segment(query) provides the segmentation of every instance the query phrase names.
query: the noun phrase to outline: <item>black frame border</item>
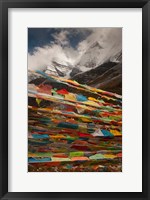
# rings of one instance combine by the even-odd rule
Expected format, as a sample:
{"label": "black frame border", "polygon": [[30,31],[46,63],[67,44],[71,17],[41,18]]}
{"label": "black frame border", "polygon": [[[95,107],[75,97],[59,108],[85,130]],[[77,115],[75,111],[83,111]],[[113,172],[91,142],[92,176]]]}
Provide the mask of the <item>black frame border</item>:
{"label": "black frame border", "polygon": [[[118,198],[124,200],[130,199],[146,200],[150,199],[150,194],[149,189],[150,185],[150,173],[148,169],[150,168],[150,149],[149,145],[150,137],[149,135],[150,127],[149,123],[150,119],[150,100],[150,56],[149,52],[150,46],[150,4],[149,0],[42,0],[0,0],[0,67],[0,132],[0,198],[4,200],[5,199],[19,199],[23,200],[28,199],[55,199],[55,200],[59,199],[64,200],[68,198],[72,200],[79,200],[87,198],[91,200],[96,199],[96,198],[109,200]],[[142,135],[142,192],[107,192],[109,193],[101,192],[57,192],[59,193],[51,192],[8,192],[8,96],[9,98],[8,91],[9,91],[8,84],[8,8],[142,8]]]}

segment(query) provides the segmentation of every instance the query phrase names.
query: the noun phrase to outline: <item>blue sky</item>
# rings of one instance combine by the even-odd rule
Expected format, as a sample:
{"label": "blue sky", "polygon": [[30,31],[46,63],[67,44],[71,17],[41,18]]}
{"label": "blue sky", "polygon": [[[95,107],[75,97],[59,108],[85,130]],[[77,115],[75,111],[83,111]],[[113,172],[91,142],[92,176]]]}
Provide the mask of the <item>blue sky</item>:
{"label": "blue sky", "polygon": [[82,29],[84,28],[79,29],[67,28],[68,29],[64,28],[29,28],[28,31],[28,52],[32,54],[35,50],[35,49],[39,47],[43,47],[47,45],[51,45],[50,46],[55,43],[59,43],[58,42],[56,38],[56,34],[57,36],[62,32],[67,35],[67,39],[69,43],[69,44],[72,48],[76,49],[78,44],[83,40],[84,40],[91,34],[92,30],[88,29]]}

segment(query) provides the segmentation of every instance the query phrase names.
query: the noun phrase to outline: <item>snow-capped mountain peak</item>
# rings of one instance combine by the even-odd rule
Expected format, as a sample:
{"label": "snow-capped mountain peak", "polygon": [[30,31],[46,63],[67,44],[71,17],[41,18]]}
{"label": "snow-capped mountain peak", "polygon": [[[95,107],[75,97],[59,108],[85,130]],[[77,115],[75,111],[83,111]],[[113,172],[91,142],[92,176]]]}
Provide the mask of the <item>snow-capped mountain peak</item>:
{"label": "snow-capped mountain peak", "polygon": [[57,76],[66,77],[69,71],[70,72],[72,70],[73,66],[71,64],[67,63],[63,64],[65,63],[61,64],[59,61],[59,63],[55,61],[53,61],[48,67],[47,65],[47,69],[46,67],[45,73]]}
{"label": "snow-capped mountain peak", "polygon": [[94,68],[99,62],[99,58],[102,53],[104,49],[103,48],[99,43],[100,42],[95,42],[91,45],[90,46],[81,57],[79,62],[78,62],[77,66],[84,66],[88,68]]}
{"label": "snow-capped mountain peak", "polygon": [[98,41],[94,42],[90,47],[91,48],[96,48],[103,49],[103,48],[99,43]]}

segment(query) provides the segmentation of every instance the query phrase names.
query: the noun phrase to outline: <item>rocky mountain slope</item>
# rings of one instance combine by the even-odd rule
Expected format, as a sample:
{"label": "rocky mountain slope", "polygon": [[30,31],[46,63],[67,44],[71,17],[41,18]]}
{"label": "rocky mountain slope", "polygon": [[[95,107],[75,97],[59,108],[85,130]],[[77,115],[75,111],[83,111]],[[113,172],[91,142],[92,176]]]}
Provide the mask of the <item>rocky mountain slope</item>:
{"label": "rocky mountain slope", "polygon": [[120,94],[122,93],[122,63],[120,62],[113,62],[109,61],[95,68],[85,72],[81,72],[76,74],[73,76],[72,75],[72,80],[75,80],[83,84],[86,84],[96,88],[103,89],[108,91],[113,92]]}

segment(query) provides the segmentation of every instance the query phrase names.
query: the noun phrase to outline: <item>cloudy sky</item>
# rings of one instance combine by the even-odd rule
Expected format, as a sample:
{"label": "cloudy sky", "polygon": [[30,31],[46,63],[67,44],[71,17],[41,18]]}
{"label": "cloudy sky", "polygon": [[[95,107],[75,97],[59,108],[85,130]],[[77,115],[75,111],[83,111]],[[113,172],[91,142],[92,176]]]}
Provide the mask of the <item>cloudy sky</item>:
{"label": "cloudy sky", "polygon": [[44,69],[54,61],[58,62],[62,64],[66,64],[68,63],[74,66],[80,59],[81,57],[94,42],[98,41],[101,46],[106,49],[106,53],[111,49],[116,48],[121,49],[122,43],[122,28],[29,28],[28,31],[28,68],[32,70],[40,69]]}

